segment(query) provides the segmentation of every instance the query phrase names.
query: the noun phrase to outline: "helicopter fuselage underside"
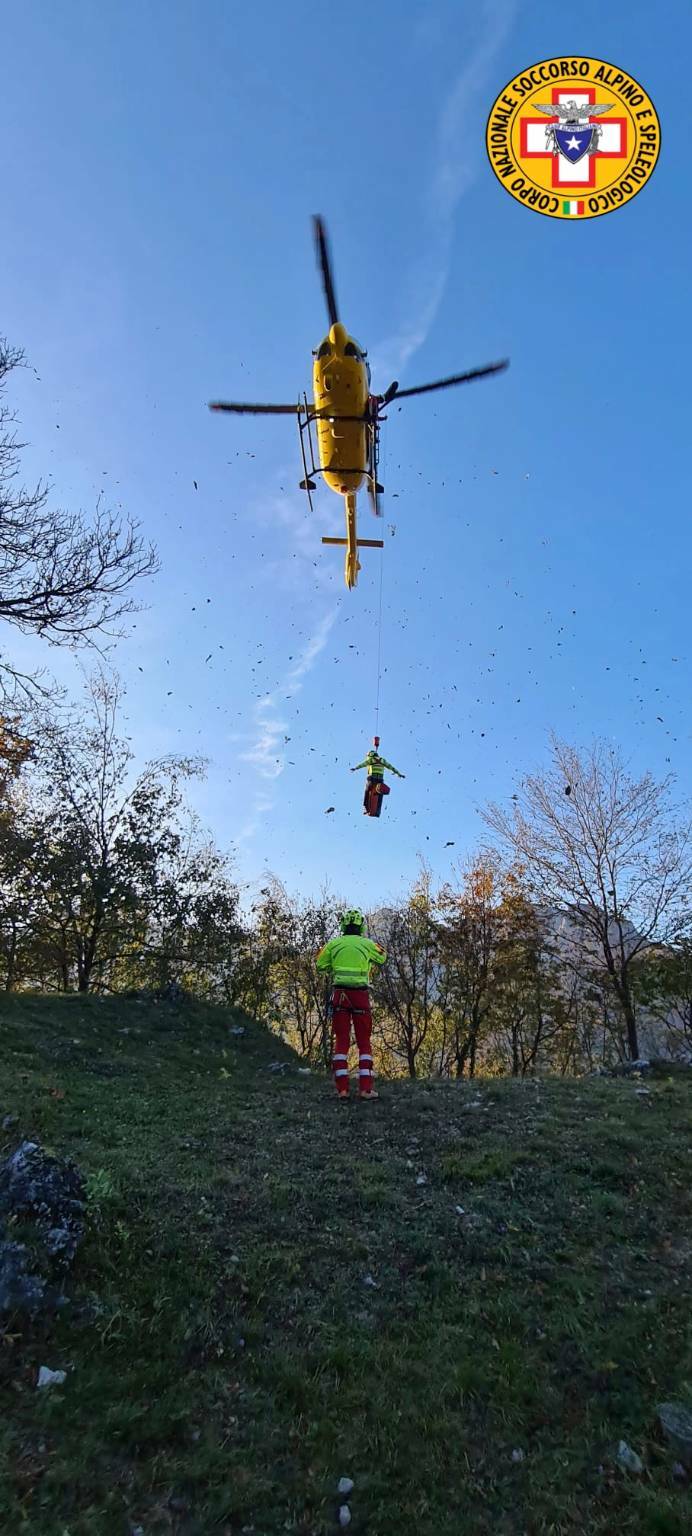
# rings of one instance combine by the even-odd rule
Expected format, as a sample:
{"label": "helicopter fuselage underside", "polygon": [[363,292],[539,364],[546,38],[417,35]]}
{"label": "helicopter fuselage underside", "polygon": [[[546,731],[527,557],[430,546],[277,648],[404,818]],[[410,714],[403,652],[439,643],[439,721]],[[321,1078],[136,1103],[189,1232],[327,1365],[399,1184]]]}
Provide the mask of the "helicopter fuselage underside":
{"label": "helicopter fuselage underside", "polygon": [[332,356],[327,358],[315,358],[313,371],[314,405],[317,414],[316,427],[319,461],[327,485],[335,492],[342,495],[359,490],[368,467],[368,428],[366,418],[369,396],[369,383],[365,365],[360,359],[346,356]]}

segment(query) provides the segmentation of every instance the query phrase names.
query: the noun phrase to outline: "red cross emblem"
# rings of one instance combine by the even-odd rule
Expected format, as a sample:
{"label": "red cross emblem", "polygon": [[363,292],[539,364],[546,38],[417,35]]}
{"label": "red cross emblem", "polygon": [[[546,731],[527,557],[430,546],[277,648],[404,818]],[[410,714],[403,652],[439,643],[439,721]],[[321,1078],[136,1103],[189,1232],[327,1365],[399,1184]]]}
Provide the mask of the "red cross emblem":
{"label": "red cross emblem", "polygon": [[[564,155],[554,153],[547,143],[546,130],[559,124],[559,113],[553,118],[546,115],[539,117],[522,116],[520,120],[520,154],[522,159],[550,159],[552,186],[557,190],[593,188],[596,184],[596,163],[598,159],[624,159],[627,154],[627,117],[608,117],[607,122],[596,116],[588,116],[588,123],[601,127],[601,136],[598,149],[594,154],[589,154],[575,164],[570,163]],[[550,99],[555,104],[575,100],[580,106],[594,103],[596,99],[596,87],[584,86],[578,89],[553,86]]]}

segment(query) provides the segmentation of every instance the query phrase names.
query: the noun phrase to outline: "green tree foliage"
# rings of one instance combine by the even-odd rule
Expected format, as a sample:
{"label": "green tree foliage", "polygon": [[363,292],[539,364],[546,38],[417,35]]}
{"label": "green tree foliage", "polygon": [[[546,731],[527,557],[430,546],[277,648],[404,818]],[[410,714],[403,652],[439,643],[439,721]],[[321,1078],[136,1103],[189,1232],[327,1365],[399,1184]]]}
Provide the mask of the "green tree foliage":
{"label": "green tree foliage", "polygon": [[458,1076],[474,1076],[476,1071],[522,1075],[538,1070],[564,1073],[593,1066],[593,1008],[582,998],[569,969],[562,966],[551,925],[530,899],[516,871],[504,868],[497,856],[486,851],[473,858],[461,872],[459,884],[445,883],[437,897],[440,955],[444,971],[442,994],[445,1000],[439,1070]]}
{"label": "green tree foliage", "polygon": [[523,1076],[541,1066],[543,1070],[552,1068],[570,1052],[570,1014],[563,991],[555,944],[548,926],[537,908],[529,901],[516,876],[509,873],[504,876],[500,900],[493,914],[494,944],[491,985],[488,998],[487,1035],[483,1056],[486,1061],[500,1061],[513,1076]]}
{"label": "green tree foliage", "polygon": [[638,1001],[662,1027],[668,1049],[675,1055],[692,1058],[692,934],[688,933],[679,936],[671,946],[653,946],[638,959],[633,975],[633,987]]}
{"label": "green tree foliage", "polygon": [[239,986],[237,997],[250,1012],[269,1023],[288,1040],[306,1061],[327,1064],[330,1056],[330,1035],[328,1019],[328,991],[324,977],[316,970],[315,959],[318,952],[337,929],[341,907],[326,889],[317,901],[290,897],[282,883],[275,879],[262,892],[254,910],[254,927],[238,970]]}
{"label": "green tree foliage", "polygon": [[33,744],[23,731],[20,719],[17,715],[8,715],[4,717],[0,716],[0,815],[2,811],[2,804],[13,783],[18,777],[23,767],[33,754]]}
{"label": "green tree foliage", "polygon": [[5,991],[12,991],[25,977],[36,973],[46,907],[46,895],[44,883],[46,876],[46,854],[45,829],[40,818],[34,815],[23,794],[15,788],[11,794],[6,795],[0,815],[0,962],[2,969],[0,984]]}
{"label": "green tree foliage", "polygon": [[387,964],[373,976],[373,993],[375,1001],[375,1029],[381,1060],[391,1065],[391,1076],[403,1070],[412,1078],[435,1069],[436,1057],[439,1063],[440,1031],[445,1002],[443,993],[444,969],[440,960],[439,932],[429,874],[424,868],[404,904],[379,909],[372,919],[371,930],[387,951]]}
{"label": "green tree foliage", "polygon": [[463,873],[460,888],[448,883],[440,891],[438,899],[440,953],[444,970],[446,1003],[441,1068],[455,1076],[474,1075],[479,1048],[482,1044],[491,1005],[493,970],[498,939],[497,905],[499,900],[500,867],[497,860],[489,856],[482,856],[468,863]]}
{"label": "green tree foliage", "polygon": [[202,764],[194,759],[169,758],[150,764],[134,777],[130,746],[117,734],[119,687],[116,679],[102,671],[89,682],[86,708],[69,712],[42,707],[36,712],[34,738],[37,744],[28,777],[0,825],[0,877],[2,881],[2,935],[6,987],[31,982],[60,989],[97,990],[125,986],[158,985],[194,975],[196,987],[207,995],[229,996],[241,929],[236,891],[229,881],[225,859],[201,837],[195,820],[185,808],[183,789],[186,781],[202,772]]}

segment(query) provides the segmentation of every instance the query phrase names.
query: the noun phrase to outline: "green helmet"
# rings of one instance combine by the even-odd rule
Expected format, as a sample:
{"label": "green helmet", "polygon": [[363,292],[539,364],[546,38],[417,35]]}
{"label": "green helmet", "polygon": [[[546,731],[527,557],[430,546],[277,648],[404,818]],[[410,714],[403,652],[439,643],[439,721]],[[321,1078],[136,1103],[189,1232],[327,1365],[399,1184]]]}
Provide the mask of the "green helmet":
{"label": "green helmet", "polygon": [[365,927],[365,919],[361,911],[357,909],[350,909],[341,914],[341,930],[343,934],[349,926],[356,926],[361,934]]}

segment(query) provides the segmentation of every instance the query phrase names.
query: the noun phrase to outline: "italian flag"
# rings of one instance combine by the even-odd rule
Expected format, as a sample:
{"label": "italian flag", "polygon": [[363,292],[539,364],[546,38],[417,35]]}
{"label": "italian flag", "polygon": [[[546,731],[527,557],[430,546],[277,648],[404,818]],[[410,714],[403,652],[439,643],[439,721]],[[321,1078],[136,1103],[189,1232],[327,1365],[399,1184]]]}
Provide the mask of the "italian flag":
{"label": "italian flag", "polygon": [[568,216],[577,216],[584,214],[584,202],[580,200],[564,200],[562,203],[562,214]]}

